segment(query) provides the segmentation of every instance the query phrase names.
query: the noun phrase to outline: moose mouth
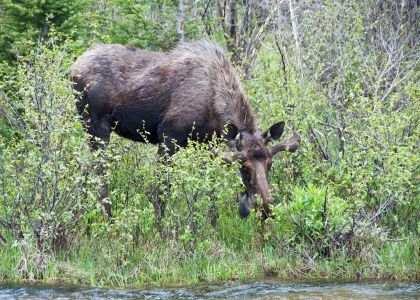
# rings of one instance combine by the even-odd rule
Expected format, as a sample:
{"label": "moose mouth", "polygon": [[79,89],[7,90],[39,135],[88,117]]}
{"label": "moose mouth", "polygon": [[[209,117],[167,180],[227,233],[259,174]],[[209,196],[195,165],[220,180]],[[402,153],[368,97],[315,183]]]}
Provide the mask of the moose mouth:
{"label": "moose mouth", "polygon": [[249,199],[250,201],[250,198],[247,192],[245,192],[242,197],[239,206],[239,214],[242,218],[246,218],[249,216],[250,212],[250,207],[249,209],[250,204]]}

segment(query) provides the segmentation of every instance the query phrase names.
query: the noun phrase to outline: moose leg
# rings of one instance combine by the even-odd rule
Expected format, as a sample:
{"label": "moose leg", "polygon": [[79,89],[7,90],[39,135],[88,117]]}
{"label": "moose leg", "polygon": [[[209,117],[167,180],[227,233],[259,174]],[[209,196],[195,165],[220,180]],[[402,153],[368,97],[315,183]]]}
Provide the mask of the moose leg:
{"label": "moose leg", "polygon": [[[93,116],[87,123],[88,132],[90,135],[90,139],[89,143],[92,150],[104,150],[106,145],[109,143],[110,137],[111,127],[109,117],[104,117],[98,118]],[[100,176],[101,184],[100,182],[99,200],[101,207],[103,213],[105,217],[110,218],[112,217],[111,204],[108,200],[108,194],[109,186],[107,181],[105,177],[106,171],[106,165],[104,161],[99,161],[96,170],[96,174]]]}
{"label": "moose leg", "polygon": [[[158,178],[159,185],[155,187],[154,192],[154,197],[153,204],[155,215],[156,220],[155,221],[157,227],[160,233],[162,233],[162,222],[164,215],[167,201],[170,197],[170,191],[171,185],[169,176],[166,172],[166,170],[161,171],[157,174]],[[159,144],[159,148],[158,152],[160,159],[160,163],[167,167],[170,163],[170,155],[174,154],[171,153],[165,145]]]}
{"label": "moose leg", "polygon": [[[161,158],[162,163],[167,166],[171,163],[170,159],[172,155],[176,152],[176,145],[183,145],[186,143],[188,136],[184,136],[187,131],[183,132],[174,130],[175,129],[167,124],[165,125],[161,124],[158,129],[159,143],[159,148],[158,153]],[[164,172],[158,175],[160,178],[159,182],[164,182],[165,188],[164,192],[160,187],[155,187],[155,198],[153,204],[155,212],[156,220],[156,224],[162,234],[162,221],[165,213],[166,203],[170,197],[170,193],[171,185],[169,176]],[[172,129],[170,130],[162,130],[167,127]],[[178,142],[182,141],[181,144]]]}
{"label": "moose leg", "polygon": [[109,190],[109,185],[107,181],[108,180],[104,178],[104,176],[106,172],[106,168],[102,162],[98,169],[98,175],[101,176],[101,183],[99,195],[99,201],[101,205],[101,208],[103,213],[106,218],[110,218],[112,217],[112,213],[111,204],[108,200]]}
{"label": "moose leg", "polygon": [[211,224],[214,229],[217,229],[217,220],[219,216],[219,213],[218,208],[216,203],[216,199],[212,196],[214,194],[214,190],[211,190],[213,191],[209,193],[210,201],[211,201],[209,211],[209,215]]}

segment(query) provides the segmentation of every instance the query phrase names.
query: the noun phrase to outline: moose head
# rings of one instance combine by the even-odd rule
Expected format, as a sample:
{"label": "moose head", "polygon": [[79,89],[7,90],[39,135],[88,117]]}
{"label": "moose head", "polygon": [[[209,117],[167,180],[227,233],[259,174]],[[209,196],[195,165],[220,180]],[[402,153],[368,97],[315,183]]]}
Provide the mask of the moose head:
{"label": "moose head", "polygon": [[261,216],[263,220],[267,219],[271,209],[270,207],[272,203],[269,186],[268,173],[272,163],[273,156],[282,151],[287,151],[294,152],[298,149],[301,139],[299,135],[295,131],[291,138],[287,140],[269,147],[269,143],[278,140],[283,134],[285,122],[279,122],[272,125],[268,130],[263,133],[254,133],[242,132],[233,124],[229,124],[226,136],[228,144],[232,151],[224,155],[223,158],[227,163],[231,163],[236,160],[240,160],[241,166],[240,171],[246,190],[241,199],[239,206],[239,212],[240,216],[246,218],[250,213],[250,208],[258,209],[257,197],[260,196],[264,204],[260,207],[262,214]]}

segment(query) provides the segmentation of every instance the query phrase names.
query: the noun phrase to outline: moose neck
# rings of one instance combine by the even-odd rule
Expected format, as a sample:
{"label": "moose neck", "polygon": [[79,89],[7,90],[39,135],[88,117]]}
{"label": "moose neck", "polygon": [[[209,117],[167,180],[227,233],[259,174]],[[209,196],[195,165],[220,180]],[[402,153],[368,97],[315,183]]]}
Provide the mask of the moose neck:
{"label": "moose neck", "polygon": [[258,130],[256,119],[249,102],[238,85],[238,90],[221,90],[216,93],[216,112],[220,113],[225,124],[232,123],[238,127],[241,132],[245,132],[251,134],[256,134]]}
{"label": "moose neck", "polygon": [[[222,127],[228,123],[232,123],[238,127],[241,131],[253,134],[257,132],[256,119],[252,110],[249,102],[242,89],[238,74],[231,62],[218,48],[214,48],[214,44],[208,44],[208,47],[202,50],[198,55],[203,56],[200,62],[206,70],[206,79],[208,82],[209,94],[212,94],[211,100],[211,104],[213,112],[223,124],[218,124]],[[212,51],[208,50],[212,47]],[[181,47],[188,47],[186,45]]]}

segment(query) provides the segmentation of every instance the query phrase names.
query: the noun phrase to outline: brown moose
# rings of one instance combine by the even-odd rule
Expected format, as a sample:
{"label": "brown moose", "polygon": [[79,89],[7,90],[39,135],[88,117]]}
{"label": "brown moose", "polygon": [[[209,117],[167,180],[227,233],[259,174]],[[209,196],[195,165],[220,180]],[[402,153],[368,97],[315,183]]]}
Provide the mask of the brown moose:
{"label": "brown moose", "polygon": [[[251,208],[257,208],[257,195],[261,196],[263,203],[261,210],[263,219],[267,218],[270,211],[271,200],[269,188],[268,175],[273,156],[280,151],[294,152],[299,146],[300,136],[296,133],[288,140],[269,148],[268,143],[280,138],[284,129],[284,122],[277,122],[262,134],[258,129],[255,116],[241,87],[237,73],[229,60],[215,43],[207,41],[180,44],[167,53],[151,52],[121,45],[96,45],[84,53],[71,67],[71,79],[78,94],[77,109],[83,119],[88,132],[92,136],[91,147],[98,148],[101,144],[94,137],[98,138],[106,144],[109,140],[111,131],[131,140],[158,144],[160,155],[166,151],[172,154],[175,150],[174,143],[182,147],[186,145],[189,138],[204,142],[214,134],[225,137],[232,152],[225,155],[224,159],[229,162],[240,159],[241,163],[241,175],[246,189],[239,206],[239,212],[242,217],[248,217]],[[111,212],[109,204],[101,202],[106,212],[109,216]],[[101,201],[107,196],[107,185],[101,192]]]}

